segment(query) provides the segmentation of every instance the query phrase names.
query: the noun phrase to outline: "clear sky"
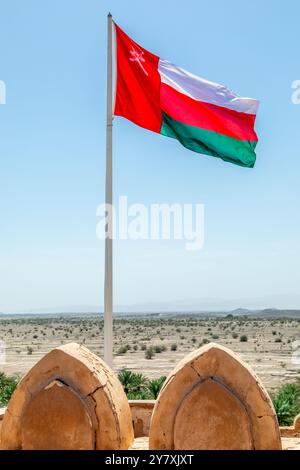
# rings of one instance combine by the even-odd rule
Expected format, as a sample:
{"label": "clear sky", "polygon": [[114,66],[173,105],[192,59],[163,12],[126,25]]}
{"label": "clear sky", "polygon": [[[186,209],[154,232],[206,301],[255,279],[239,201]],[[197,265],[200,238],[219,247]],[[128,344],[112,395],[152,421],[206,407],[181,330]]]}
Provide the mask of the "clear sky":
{"label": "clear sky", "polygon": [[300,307],[299,221],[300,127],[300,107],[291,103],[291,82],[300,78],[299,57],[299,30],[300,4],[298,0],[243,0],[187,1],[55,0],[44,2],[37,0],[11,0],[0,3],[0,79],[6,82],[8,104],[0,106],[0,206],[1,210],[0,251],[0,312],[91,309],[102,308],[104,245],[96,237],[96,208],[104,200],[105,162],[106,16],[110,9],[116,22],[143,47],[202,77],[225,84],[240,95],[258,98],[261,102],[256,125],[260,140],[257,150],[257,163],[253,171],[188,151],[177,142],[144,130],[121,118],[114,119],[114,196],[127,195],[129,202],[152,203],[203,203],[205,207],[205,245],[201,251],[186,251],[182,241],[119,241],[115,243],[115,304],[124,308],[171,308]]}

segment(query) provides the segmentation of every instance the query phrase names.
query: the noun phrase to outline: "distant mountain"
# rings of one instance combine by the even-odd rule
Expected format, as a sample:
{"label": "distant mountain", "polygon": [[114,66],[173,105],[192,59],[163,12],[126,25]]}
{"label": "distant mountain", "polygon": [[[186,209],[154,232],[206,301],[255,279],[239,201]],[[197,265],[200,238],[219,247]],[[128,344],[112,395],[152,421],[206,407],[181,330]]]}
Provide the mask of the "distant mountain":
{"label": "distant mountain", "polygon": [[300,310],[298,309],[285,309],[267,308],[269,309],[264,309],[259,312],[259,315],[265,317],[272,317],[276,318],[281,317],[300,317]]}
{"label": "distant mountain", "polygon": [[[260,318],[300,318],[300,309],[279,309],[275,308],[257,309],[238,308],[233,310],[220,310],[216,311],[212,310],[187,310],[181,309],[170,311],[166,311],[153,308],[153,311],[149,310],[131,311],[129,308],[128,311],[115,311],[114,316],[117,317],[135,316],[133,317],[145,316],[145,315],[153,317],[159,316],[162,317],[169,317],[189,315],[190,316],[213,317],[239,317]],[[92,311],[81,312],[83,311],[63,312],[23,313],[7,314],[0,313],[0,318],[28,318],[37,317],[48,318],[71,317],[84,317],[88,316],[93,317],[98,316],[103,317],[103,313],[98,312],[91,310]]]}
{"label": "distant mountain", "polygon": [[252,314],[257,311],[247,309],[245,308],[238,308],[229,312],[229,314],[231,314],[235,316],[240,316],[245,315]]}

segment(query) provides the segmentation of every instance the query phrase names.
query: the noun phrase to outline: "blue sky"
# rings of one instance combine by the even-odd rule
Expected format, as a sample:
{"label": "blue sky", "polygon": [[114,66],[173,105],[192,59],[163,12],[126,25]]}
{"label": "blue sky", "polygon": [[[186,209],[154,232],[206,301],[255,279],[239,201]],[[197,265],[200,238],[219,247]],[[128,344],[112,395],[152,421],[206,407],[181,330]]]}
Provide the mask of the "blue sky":
{"label": "blue sky", "polygon": [[145,2],[138,1],[54,0],[50,2],[10,0],[1,3],[0,20],[0,79],[6,82],[8,104],[0,106],[0,155],[1,159],[0,192],[1,225],[0,308],[1,312],[89,309],[102,308],[104,244],[96,238],[96,208],[104,200],[105,160],[106,35],[106,15],[110,9],[116,22],[143,47],[200,76],[225,84],[241,95],[257,98],[261,101],[256,127],[260,140],[257,150],[257,163],[253,171],[190,152],[174,141],[144,130],[120,118],[114,120],[114,196],[127,195],[129,202],[152,203],[203,203],[205,207],[205,244],[203,250],[187,252],[181,241],[119,241],[115,243],[115,304],[124,308],[211,309],[243,307],[300,307],[299,245],[300,225],[298,205],[300,193],[299,177],[300,167],[299,143],[300,107],[291,103],[292,81],[300,79],[299,60],[299,28],[300,6],[298,0],[228,0],[175,2],[170,0]]}

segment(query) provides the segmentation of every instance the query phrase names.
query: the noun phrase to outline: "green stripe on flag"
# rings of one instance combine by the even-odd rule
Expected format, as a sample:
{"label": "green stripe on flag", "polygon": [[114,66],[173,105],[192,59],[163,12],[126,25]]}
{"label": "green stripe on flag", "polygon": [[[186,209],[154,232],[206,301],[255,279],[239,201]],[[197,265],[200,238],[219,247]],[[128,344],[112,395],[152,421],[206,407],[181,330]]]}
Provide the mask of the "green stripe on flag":
{"label": "green stripe on flag", "polygon": [[236,139],[225,135],[184,124],[172,118],[163,112],[162,115],[162,125],[160,133],[165,136],[177,139],[183,146],[195,152],[221,158],[222,160],[242,166],[251,168],[254,166],[256,159],[255,149],[257,142]]}

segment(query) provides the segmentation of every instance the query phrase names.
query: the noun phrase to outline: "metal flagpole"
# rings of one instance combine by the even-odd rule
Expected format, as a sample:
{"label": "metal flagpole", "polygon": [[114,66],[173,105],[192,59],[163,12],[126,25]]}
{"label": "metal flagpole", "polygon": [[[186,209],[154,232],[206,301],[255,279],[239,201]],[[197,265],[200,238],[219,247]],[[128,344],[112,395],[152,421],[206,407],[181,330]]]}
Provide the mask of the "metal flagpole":
{"label": "metal flagpole", "polygon": [[105,249],[105,273],[104,296],[104,360],[111,368],[113,364],[113,277],[113,268],[112,221],[112,214],[110,210],[112,206],[112,123],[113,119],[112,114],[112,31],[112,16],[109,12],[107,19],[107,115],[106,138],[106,182],[105,195],[107,222],[106,228]]}

